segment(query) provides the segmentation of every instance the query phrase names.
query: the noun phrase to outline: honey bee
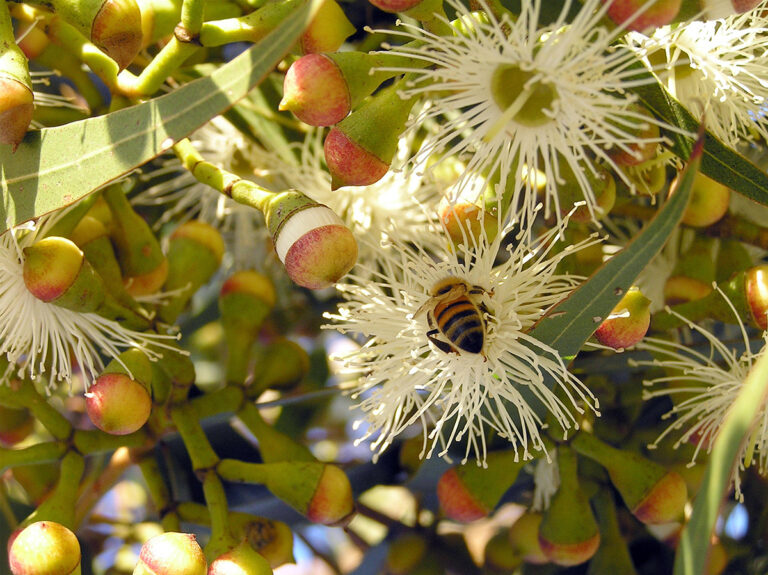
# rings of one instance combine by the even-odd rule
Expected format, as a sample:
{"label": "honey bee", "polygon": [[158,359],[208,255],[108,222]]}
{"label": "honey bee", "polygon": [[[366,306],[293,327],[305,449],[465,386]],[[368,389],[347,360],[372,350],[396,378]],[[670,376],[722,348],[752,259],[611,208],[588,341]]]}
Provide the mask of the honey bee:
{"label": "honey bee", "polygon": [[467,353],[484,355],[486,332],[482,306],[474,303],[470,296],[485,293],[485,288],[471,284],[461,279],[451,276],[437,282],[430,290],[430,298],[417,311],[414,316],[427,311],[427,320],[430,328],[426,335],[430,342],[443,352]]}

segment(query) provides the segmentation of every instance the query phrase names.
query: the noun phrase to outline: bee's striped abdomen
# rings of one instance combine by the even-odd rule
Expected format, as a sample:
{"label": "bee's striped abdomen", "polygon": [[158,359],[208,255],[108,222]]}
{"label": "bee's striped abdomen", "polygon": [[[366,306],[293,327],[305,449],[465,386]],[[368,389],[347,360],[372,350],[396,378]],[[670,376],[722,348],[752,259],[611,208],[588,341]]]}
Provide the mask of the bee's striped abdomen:
{"label": "bee's striped abdomen", "polygon": [[467,297],[463,296],[457,299],[445,302],[441,302],[436,305],[433,313],[438,330],[445,336],[452,345],[463,351],[477,354],[482,352],[484,345],[484,326],[482,318],[476,307]]}

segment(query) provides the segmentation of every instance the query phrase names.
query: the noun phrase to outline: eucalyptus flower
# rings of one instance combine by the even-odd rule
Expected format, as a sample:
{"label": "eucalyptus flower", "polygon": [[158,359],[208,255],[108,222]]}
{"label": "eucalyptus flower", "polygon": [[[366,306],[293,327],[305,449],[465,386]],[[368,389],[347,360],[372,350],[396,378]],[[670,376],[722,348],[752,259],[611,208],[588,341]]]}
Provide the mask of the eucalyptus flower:
{"label": "eucalyptus flower", "polygon": [[768,38],[765,33],[767,20],[754,11],[718,20],[694,21],[657,28],[650,37],[634,32],[628,35],[629,42],[671,93],[696,117],[706,116],[707,129],[724,142],[733,147],[744,140],[768,137],[768,119],[766,113],[768,82],[765,71],[768,66]]}
{"label": "eucalyptus flower", "polygon": [[19,377],[37,377],[47,373],[49,390],[62,381],[70,385],[74,376],[73,362],[83,375],[86,389],[104,367],[102,357],[117,358],[124,349],[139,348],[151,361],[162,357],[162,348],[171,348],[165,341],[176,340],[176,336],[140,332],[126,328],[117,322],[93,313],[80,313],[40,300],[28,290],[23,277],[24,249],[46,235],[46,231],[55,223],[61,212],[15,227],[0,236],[0,352],[10,361],[11,369],[0,376],[3,381],[17,373]]}
{"label": "eucalyptus flower", "polygon": [[653,120],[636,109],[636,99],[627,92],[634,84],[647,82],[630,66],[638,57],[627,47],[615,43],[623,30],[608,30],[600,24],[607,8],[597,0],[587,0],[569,23],[572,2],[567,0],[555,21],[545,25],[539,20],[544,4],[541,0],[524,1],[519,15],[514,21],[505,14],[500,19],[480,0],[484,13],[470,12],[457,0],[448,0],[449,7],[457,12],[453,23],[439,16],[444,25],[456,29],[453,35],[439,35],[406,23],[396,33],[410,44],[392,47],[388,53],[403,56],[417,62],[413,67],[390,68],[407,74],[411,84],[402,91],[402,98],[423,98],[430,103],[412,121],[413,130],[433,120],[441,126],[435,135],[427,134],[424,156],[455,157],[466,163],[468,173],[479,173],[498,178],[498,190],[512,190],[512,205],[520,207],[523,218],[534,216],[538,188],[543,188],[546,217],[553,211],[559,221],[572,206],[561,206],[556,189],[568,178],[574,179],[592,215],[596,208],[593,185],[599,174],[596,161],[609,166],[631,187],[611,153],[619,150],[635,156],[635,146],[660,142],[659,136],[644,138],[641,134]]}
{"label": "eucalyptus flower", "polygon": [[[675,315],[685,322],[689,329],[704,340],[706,348],[700,351],[689,342],[682,343],[647,336],[636,348],[650,352],[654,360],[631,362],[638,366],[663,368],[667,374],[643,382],[652,389],[644,391],[644,399],[668,396],[675,405],[663,418],[674,419],[650,446],[654,447],[671,436],[678,436],[673,445],[676,449],[685,444],[695,444],[691,465],[695,463],[701,451],[710,452],[729,409],[737,397],[750,370],[767,349],[768,332],[764,332],[757,350],[742,322],[738,320],[739,334],[744,350],[739,350],[740,345],[729,345],[719,336],[671,311]],[[763,406],[749,440],[741,449],[738,466],[732,478],[737,499],[743,500],[741,489],[741,473],[748,467],[756,463],[761,474],[768,472],[768,409]]]}
{"label": "eucalyptus flower", "polygon": [[[545,412],[565,430],[578,427],[577,414],[597,407],[597,400],[571,372],[556,350],[528,334],[529,329],[550,308],[569,294],[582,279],[556,273],[556,265],[569,253],[598,241],[594,237],[555,254],[552,248],[558,229],[554,228],[530,243],[524,241],[512,246],[502,242],[515,232],[509,223],[490,242],[482,226],[478,236],[467,235],[467,240],[455,247],[444,230],[441,234],[443,249],[434,255],[400,240],[393,229],[389,245],[380,251],[377,268],[362,266],[336,287],[347,300],[339,305],[336,313],[325,314],[339,332],[366,339],[360,349],[336,356],[346,373],[360,376],[350,393],[365,417],[357,425],[368,425],[358,443],[373,437],[371,449],[380,454],[409,426],[420,423],[425,437],[421,457],[430,457],[437,447],[439,456],[445,456],[453,444],[465,439],[464,462],[473,457],[482,465],[486,457],[486,433],[491,430],[509,441],[524,459],[532,458],[531,451],[546,451],[541,434]],[[450,322],[442,314],[435,320],[434,306],[458,301],[463,292],[463,313],[448,313],[456,321],[470,314],[471,322],[458,331],[449,329]],[[456,286],[444,302],[435,288]],[[436,322],[442,322],[443,330],[435,329]]]}

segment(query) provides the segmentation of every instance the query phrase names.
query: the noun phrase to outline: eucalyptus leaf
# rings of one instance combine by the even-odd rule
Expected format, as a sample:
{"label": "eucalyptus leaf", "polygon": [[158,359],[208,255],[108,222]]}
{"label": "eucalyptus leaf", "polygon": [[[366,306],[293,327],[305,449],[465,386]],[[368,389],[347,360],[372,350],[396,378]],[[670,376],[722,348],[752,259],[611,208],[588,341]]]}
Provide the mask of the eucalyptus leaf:
{"label": "eucalyptus leaf", "polygon": [[[768,174],[736,151],[726,145],[710,133],[706,132],[704,142],[704,150],[700,171],[712,179],[757,202],[768,205]],[[633,87],[632,91],[638,96],[646,107],[659,118],[690,133],[695,133],[699,131],[700,124],[687,109],[666,90],[649,72],[645,71],[637,77],[647,77],[647,83]],[[690,154],[694,140],[680,133],[674,133],[671,149],[678,157],[687,158]]]}
{"label": "eucalyptus leaf", "polygon": [[286,19],[262,41],[206,77],[195,80],[168,94],[138,105],[102,116],[29,133],[14,154],[8,146],[0,146],[0,187],[4,199],[0,207],[0,233],[15,225],[73,203],[97,188],[127,173],[157,156],[242,98],[268,74],[295,42],[320,4],[319,0],[309,0],[291,17]]}
{"label": "eucalyptus leaf", "polygon": [[675,192],[655,217],[624,249],[615,255],[593,274],[591,278],[551,310],[531,330],[530,335],[557,350],[563,358],[572,359],[600,324],[611,312],[634,282],[640,272],[662,248],[670,234],[679,224],[689,199],[694,177],[700,165],[702,139],[700,138]]}
{"label": "eucalyptus leaf", "polygon": [[768,353],[765,353],[754,365],[726,416],[715,441],[703,480],[694,504],[692,515],[682,533],[674,566],[674,575],[699,575],[706,572],[711,537],[727,490],[743,444],[747,441],[750,430],[763,409],[768,398]]}

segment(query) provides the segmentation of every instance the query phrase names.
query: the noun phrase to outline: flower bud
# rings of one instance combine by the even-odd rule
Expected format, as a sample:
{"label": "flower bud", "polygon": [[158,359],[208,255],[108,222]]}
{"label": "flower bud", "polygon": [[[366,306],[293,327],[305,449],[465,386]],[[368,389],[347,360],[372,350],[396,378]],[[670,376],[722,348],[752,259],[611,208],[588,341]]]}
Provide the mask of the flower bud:
{"label": "flower bud", "polygon": [[126,288],[132,296],[147,295],[157,292],[165,282],[168,274],[168,263],[162,252],[158,241],[146,221],[135,212],[125,196],[122,183],[117,183],[103,190],[102,195],[109,207],[112,217],[110,233],[123,275]]}
{"label": "flower bud", "polygon": [[439,217],[449,236],[455,246],[466,244],[471,247],[480,245],[481,237],[484,235],[489,243],[493,241],[498,232],[498,217],[495,209],[489,210],[470,202],[460,200],[456,202],[452,202],[443,197],[438,207]]}
{"label": "flower bud", "polygon": [[679,12],[682,0],[657,0],[647,7],[638,16],[638,12],[649,2],[646,0],[602,0],[603,4],[610,2],[607,12],[608,17],[617,24],[629,30],[642,31],[651,28],[657,28],[672,22]]}
{"label": "flower bud", "polygon": [[539,542],[544,553],[552,562],[564,566],[578,565],[590,559],[595,553],[600,544],[600,534],[588,500],[581,489],[577,474],[577,459],[575,453],[565,446],[560,446],[557,451],[560,485],[543,516],[539,529]]}
{"label": "flower bud", "polygon": [[601,544],[596,553],[590,562],[587,575],[601,575],[609,573],[620,573],[624,575],[636,575],[636,571],[632,562],[626,542],[621,534],[612,494],[606,489],[600,489],[592,499],[593,505],[597,518],[601,536]]}
{"label": "flower bud", "polygon": [[737,240],[725,238],[720,240],[720,243],[715,262],[716,266],[715,278],[718,283],[726,281],[735,275],[743,272],[751,267],[753,263],[753,259],[743,243]]}
{"label": "flower bud", "polygon": [[225,250],[224,241],[219,231],[210,225],[201,221],[187,221],[175,230],[170,239],[167,259],[168,263],[168,276],[164,286],[165,291],[183,290],[164,303],[157,311],[161,320],[167,323],[173,323],[196,291],[209,281],[219,267]]}
{"label": "flower bud", "polygon": [[768,264],[763,264],[751,268],[745,272],[745,289],[747,301],[753,320],[758,327],[763,330],[768,329]]}
{"label": "flower bud", "polygon": [[97,273],[101,279],[107,292],[120,304],[139,313],[146,315],[139,305],[128,292],[124,286],[122,273],[109,237],[109,233],[103,222],[89,215],[85,215],[69,235],[69,239],[73,241],[82,251],[87,261]]}
{"label": "flower bud", "polygon": [[[597,166],[585,166],[582,171],[589,183],[589,188],[592,192],[592,199],[588,200],[591,205],[591,211],[589,205],[583,205],[577,208],[570,217],[573,221],[584,223],[606,216],[613,207],[616,197],[616,185],[612,175],[604,168]],[[560,204],[560,210],[563,215],[568,214],[579,201],[583,203],[586,199],[582,185],[568,162],[561,160],[559,166],[561,181],[557,185],[557,193]]]}
{"label": "flower bud", "polygon": [[267,389],[286,390],[294,387],[304,379],[310,368],[310,360],[306,350],[298,344],[285,338],[280,338],[266,346],[261,353],[254,370],[253,380],[248,390],[249,396],[255,396]]}
{"label": "flower bud", "polygon": [[279,110],[290,110],[301,121],[314,126],[331,126],[346,117],[351,109],[351,102],[348,85],[339,67],[327,54],[308,54],[293,63],[286,73],[283,90],[283,97],[279,105]]}
{"label": "flower bud", "polygon": [[81,552],[79,543],[73,532],[61,524],[51,521],[41,521],[32,524],[23,529],[15,538],[10,546],[9,553],[9,562],[12,575],[81,575]]}
{"label": "flower bud", "polygon": [[549,562],[549,558],[545,554],[540,545],[538,535],[543,515],[540,513],[528,511],[518,518],[516,522],[511,526],[508,535],[509,544],[522,558],[526,563],[537,564],[544,564]]}
{"label": "flower bud", "polygon": [[697,279],[684,276],[672,276],[667,279],[664,288],[664,296],[666,304],[673,305],[692,301],[700,299],[708,295],[712,292],[712,285]]}
{"label": "flower bud", "polygon": [[338,466],[327,464],[324,465],[315,489],[306,511],[307,518],[316,523],[328,525],[344,525],[350,521],[355,511],[351,486],[345,473]]}
{"label": "flower bud", "polygon": [[639,288],[631,287],[608,316],[601,324],[595,332],[596,339],[602,344],[617,349],[624,349],[632,346],[642,340],[649,328],[651,315],[650,310],[650,300],[643,295]]}
{"label": "flower bud", "polygon": [[326,137],[324,144],[325,157],[332,179],[332,189],[350,185],[355,186],[370,185],[381,179],[386,173],[397,149],[398,142],[413,104],[413,99],[403,100],[399,94],[400,85],[396,83],[378,92],[333,128]]}
{"label": "flower bud", "polygon": [[385,12],[394,13],[407,11],[421,4],[425,0],[370,0],[371,4]]}
{"label": "flower bud", "polygon": [[299,40],[302,51],[306,54],[324,52],[334,52],[339,49],[347,38],[355,32],[355,28],[335,0],[324,0],[314,17],[302,34]]}
{"label": "flower bud", "polygon": [[518,458],[514,450],[489,453],[487,457],[487,467],[471,465],[457,465],[445,472],[438,481],[437,493],[441,508],[447,517],[457,521],[468,522],[487,516],[495,507],[503,495],[515,481],[520,470],[527,462]]}
{"label": "flower bud", "polygon": [[34,110],[32,90],[23,83],[13,78],[3,76],[0,71],[0,144],[10,145],[15,152],[26,132],[32,119]]}
{"label": "flower bud", "polygon": [[51,43],[45,32],[38,27],[38,22],[35,21],[24,25],[18,31],[18,37],[17,44],[28,60],[36,59],[45,49]]}
{"label": "flower bud", "polygon": [[17,466],[12,469],[14,480],[19,483],[26,493],[29,498],[35,505],[40,505],[55,486],[59,478],[59,461],[43,463]]}
{"label": "flower bud", "polygon": [[70,240],[58,237],[46,237],[24,248],[23,276],[26,287],[34,296],[42,301],[84,313],[96,311],[104,302],[105,294],[103,283],[91,266],[85,259],[83,252]]}
{"label": "flower bud", "polygon": [[331,126],[343,120],[349,112],[375,90],[383,81],[396,75],[398,72],[372,71],[377,66],[382,66],[387,61],[379,54],[370,54],[353,51],[324,54],[308,54],[294,62],[286,73],[283,88],[283,97],[279,106],[279,110],[290,110],[301,121],[314,126]]}
{"label": "flower bud", "polygon": [[511,573],[523,563],[522,558],[510,543],[509,538],[509,528],[501,530],[495,534],[487,543],[484,550],[484,568],[491,573]]}
{"label": "flower bud", "polygon": [[79,31],[117,63],[120,69],[125,68],[139,52],[142,40],[141,15],[135,0],[50,0],[46,5]]}
{"label": "flower bud", "polygon": [[354,502],[351,486],[347,477],[341,469],[334,465],[310,461],[286,461],[257,464],[228,459],[223,459],[218,463],[217,470],[223,479],[231,481],[242,481],[263,483],[277,497],[303,514],[313,522],[329,525],[345,525],[354,515]]}
{"label": "flower bud", "polygon": [[24,408],[18,409],[0,405],[0,443],[7,447],[15,445],[27,437],[33,431],[35,420],[28,409]]}
{"label": "flower bud", "polygon": [[572,440],[571,445],[576,451],[597,462],[607,470],[613,484],[619,492],[630,511],[642,522],[648,524],[668,523],[681,519],[687,499],[687,488],[684,480],[679,474],[643,457],[636,453],[617,449],[601,441],[593,435],[581,432]]}
{"label": "flower bud", "polygon": [[[698,171],[695,177],[688,206],[683,214],[682,223],[694,227],[707,227],[719,221],[727,212],[730,200],[730,188],[711,179]],[[672,189],[677,186],[673,182]]]}
{"label": "flower bud", "polygon": [[272,575],[272,570],[267,560],[257,552],[246,542],[241,542],[238,546],[214,559],[211,564],[208,571],[208,575]]}
{"label": "flower bud", "polygon": [[649,121],[640,125],[637,118],[628,119],[629,125],[622,125],[623,130],[635,136],[635,141],[627,144],[623,147],[615,146],[607,150],[610,157],[618,166],[634,166],[649,161],[655,156],[660,138],[660,130],[658,125],[652,122],[653,118],[646,108],[638,104],[632,104],[629,109],[633,112],[647,117]]}
{"label": "flower bud", "polygon": [[743,13],[753,9],[760,4],[761,0],[698,0],[704,11],[704,14],[707,19],[716,19],[725,18],[734,14]]}
{"label": "flower bud", "polygon": [[275,196],[270,202],[265,212],[266,222],[274,243],[276,252],[290,278],[300,286],[312,289],[319,289],[331,286],[349,271],[356,262],[358,250],[356,241],[352,233],[339,217],[329,207],[316,203],[298,191],[286,191]]}
{"label": "flower bud", "polygon": [[142,546],[138,563],[132,575],[207,575],[207,563],[202,550],[193,534],[171,532],[167,532],[152,538]]}
{"label": "flower bud", "polygon": [[394,575],[405,575],[412,572],[417,567],[423,565],[428,549],[428,543],[422,534],[415,533],[406,533],[395,538],[390,544],[387,553],[386,561],[387,573]]}
{"label": "flower bud", "polygon": [[293,534],[289,526],[283,522],[238,512],[230,512],[232,530],[237,537],[243,537],[250,546],[267,560],[271,568],[276,568],[286,563],[293,563],[295,560],[293,556]]}
{"label": "flower bud", "polygon": [[228,355],[227,360],[227,381],[243,384],[248,374],[251,349],[257,338],[263,322],[275,303],[276,296],[273,284],[268,277],[253,271],[246,270],[235,273],[223,283],[219,297],[219,310],[227,344]]}
{"label": "flower bud", "polygon": [[[135,432],[145,424],[149,417],[152,405],[149,389],[152,381],[152,367],[143,352],[135,349],[124,352],[110,362],[103,372],[89,388],[86,394],[86,410],[90,419],[96,427],[107,433],[115,435],[125,435]],[[125,371],[127,367],[132,374],[133,378]]]}

